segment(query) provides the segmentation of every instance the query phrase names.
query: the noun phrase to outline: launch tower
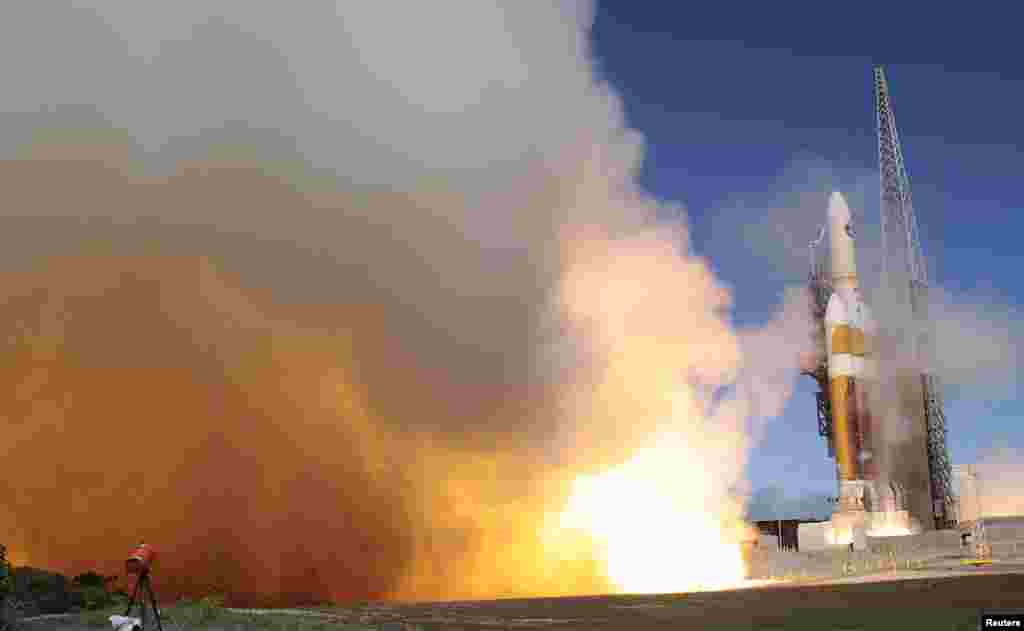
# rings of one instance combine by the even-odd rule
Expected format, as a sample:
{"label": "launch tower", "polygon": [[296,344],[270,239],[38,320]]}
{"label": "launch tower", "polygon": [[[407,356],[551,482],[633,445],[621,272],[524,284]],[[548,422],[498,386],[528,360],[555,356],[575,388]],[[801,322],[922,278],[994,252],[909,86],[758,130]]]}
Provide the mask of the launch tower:
{"label": "launch tower", "polygon": [[927,442],[928,472],[932,514],[936,528],[947,528],[954,524],[956,512],[946,438],[946,428],[940,386],[930,363],[935,342],[928,312],[928,277],[911,196],[910,185],[899,140],[887,82],[883,67],[874,67],[874,91],[876,112],[881,199],[880,216],[881,221],[883,280],[897,296],[905,297],[908,325],[905,338],[912,347],[908,350],[917,358],[922,370],[920,385]]}

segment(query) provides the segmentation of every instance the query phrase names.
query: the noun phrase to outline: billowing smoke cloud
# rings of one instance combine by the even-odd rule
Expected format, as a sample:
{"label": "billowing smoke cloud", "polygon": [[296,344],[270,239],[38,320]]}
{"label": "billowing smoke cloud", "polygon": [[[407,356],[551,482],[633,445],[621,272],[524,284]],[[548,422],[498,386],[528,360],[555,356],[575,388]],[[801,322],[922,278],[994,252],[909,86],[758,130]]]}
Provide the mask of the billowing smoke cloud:
{"label": "billowing smoke cloud", "polygon": [[625,125],[615,95],[594,77],[587,41],[593,7],[583,2],[543,3],[452,1],[441,5],[390,2],[281,4],[189,1],[158,6],[122,1],[99,4],[7,3],[0,10],[0,58],[5,98],[0,102],[2,291],[4,440],[0,442],[0,533],[17,561],[72,571],[96,568],[110,572],[141,537],[160,549],[159,589],[166,595],[226,590],[238,602],[578,593],[611,589],[606,569],[585,535],[563,540],[554,555],[543,534],[578,474],[613,465],[666,430],[681,438],[694,479],[681,509],[706,511],[741,479],[752,418],[778,413],[807,333],[800,297],[792,297],[768,329],[737,335],[727,322],[731,298],[702,259],[690,257],[685,227],[655,225],[656,204],[634,188],[643,144]]}

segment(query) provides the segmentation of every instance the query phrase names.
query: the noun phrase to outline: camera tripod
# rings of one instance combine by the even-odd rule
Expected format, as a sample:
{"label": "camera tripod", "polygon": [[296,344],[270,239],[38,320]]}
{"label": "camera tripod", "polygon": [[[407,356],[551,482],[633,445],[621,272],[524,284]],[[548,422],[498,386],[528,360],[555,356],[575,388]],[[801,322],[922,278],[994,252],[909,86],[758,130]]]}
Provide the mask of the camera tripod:
{"label": "camera tripod", "polygon": [[128,616],[133,606],[137,603],[140,611],[141,626],[141,630],[144,631],[146,627],[146,596],[148,596],[149,603],[152,607],[155,617],[158,631],[163,631],[161,618],[159,609],[151,583],[149,569],[147,568],[140,573],[131,596],[128,606],[125,612],[125,616]]}

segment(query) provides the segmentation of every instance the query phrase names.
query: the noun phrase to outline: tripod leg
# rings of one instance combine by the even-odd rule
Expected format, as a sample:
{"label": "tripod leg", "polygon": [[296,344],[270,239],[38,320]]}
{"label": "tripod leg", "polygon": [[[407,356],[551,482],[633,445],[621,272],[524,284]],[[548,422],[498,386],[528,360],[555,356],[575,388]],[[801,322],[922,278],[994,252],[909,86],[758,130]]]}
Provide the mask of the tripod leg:
{"label": "tripod leg", "polygon": [[140,584],[142,580],[141,576],[136,582],[126,610],[124,615],[127,616],[129,615],[132,607],[135,603],[138,594],[140,589]]}
{"label": "tripod leg", "polygon": [[157,625],[158,631],[163,631],[160,613],[155,594],[152,588],[151,582],[147,580],[147,585],[146,585],[148,593],[153,610]]}
{"label": "tripod leg", "polygon": [[139,600],[140,618],[141,622],[140,631],[145,631],[147,619],[146,611],[147,607],[146,598],[146,591],[149,585],[148,573],[142,576],[139,582],[143,584],[140,589]]}

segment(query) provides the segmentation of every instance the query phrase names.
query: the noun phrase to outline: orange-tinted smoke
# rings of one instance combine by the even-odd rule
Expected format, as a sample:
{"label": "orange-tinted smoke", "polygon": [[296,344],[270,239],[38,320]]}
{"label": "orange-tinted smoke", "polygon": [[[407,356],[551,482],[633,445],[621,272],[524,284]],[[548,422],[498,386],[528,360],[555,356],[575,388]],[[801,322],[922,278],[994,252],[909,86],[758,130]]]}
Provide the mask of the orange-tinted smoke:
{"label": "orange-tinted smoke", "polygon": [[[3,423],[0,537],[22,563],[70,572],[91,570],[118,574],[131,547],[143,539],[159,549],[156,583],[162,597],[221,592],[238,602],[289,603],[378,598],[432,598],[595,591],[607,588],[599,566],[579,540],[564,548],[568,557],[554,562],[540,552],[544,510],[556,506],[568,477],[549,462],[545,446],[557,423],[553,380],[532,377],[530,354],[514,352],[532,345],[536,304],[518,284],[481,299],[451,291],[386,230],[347,219],[332,237],[343,246],[327,258],[293,244],[155,220],[180,208],[199,217],[212,205],[227,204],[252,212],[345,212],[353,197],[339,193],[312,201],[256,171],[210,164],[169,178],[147,178],[96,160],[55,160],[50,157],[3,164],[0,178],[10,200],[36,210],[38,217],[4,218],[7,264],[3,272],[0,328],[5,332],[0,370],[8,387],[0,396]],[[471,260],[475,253],[443,225],[416,218],[435,242],[451,238],[451,260]],[[408,200],[383,194],[372,203],[414,209]],[[505,278],[531,279],[529,263]],[[456,290],[473,286],[465,273]],[[343,261],[346,244],[355,254]]]}

